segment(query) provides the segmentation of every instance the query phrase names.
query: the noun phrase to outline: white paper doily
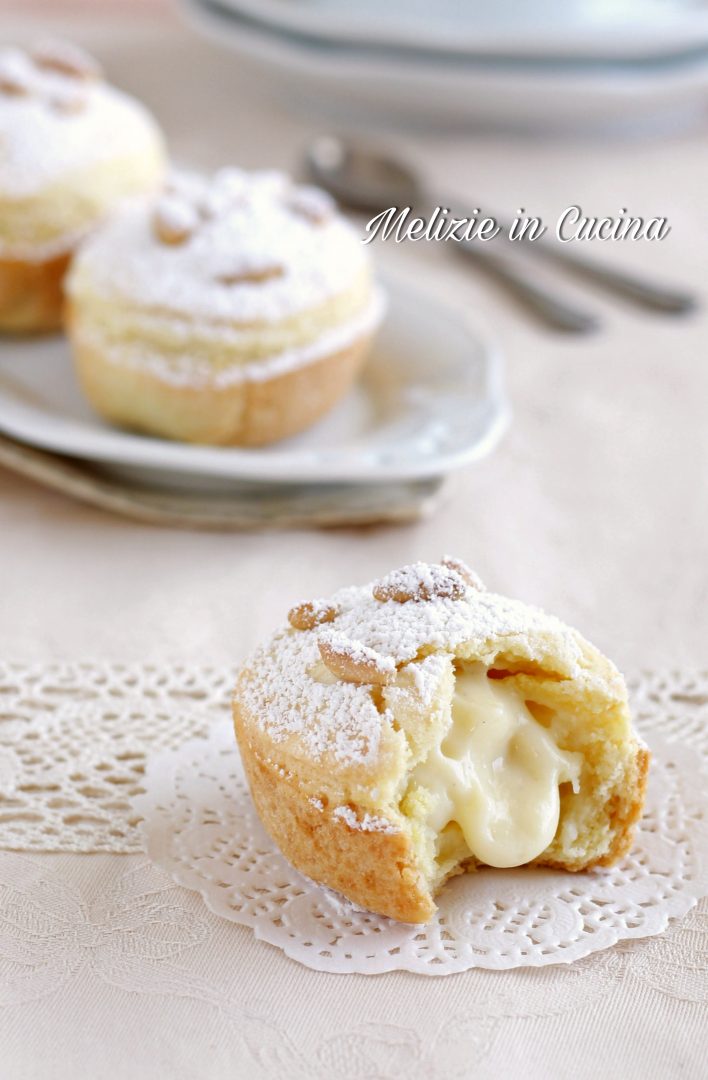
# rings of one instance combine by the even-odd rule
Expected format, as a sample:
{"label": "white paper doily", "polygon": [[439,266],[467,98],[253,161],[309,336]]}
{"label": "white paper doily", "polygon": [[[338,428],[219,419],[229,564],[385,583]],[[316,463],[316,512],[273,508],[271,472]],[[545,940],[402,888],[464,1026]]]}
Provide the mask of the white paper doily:
{"label": "white paper doily", "polygon": [[396,969],[441,976],[475,967],[498,969],[568,963],[624,940],[662,933],[671,918],[684,915],[708,889],[708,830],[703,811],[708,729],[695,723],[689,702],[702,709],[708,697],[692,683],[675,709],[662,709],[662,695],[644,687],[636,696],[640,725],[654,753],[645,817],[632,854],[616,867],[578,875],[545,869],[485,870],[453,879],[440,895],[438,916],[427,926],[406,925],[363,911],[339,895],[308,880],[290,866],[264,831],[251,802],[229,721],[214,726],[207,739],[192,740],[176,751],[158,754],[148,762],[144,794],[134,799],[149,856],[183,886],[200,892],[212,912],[253,928],[256,936],[282,949],[287,955],[316,970],[373,974]]}

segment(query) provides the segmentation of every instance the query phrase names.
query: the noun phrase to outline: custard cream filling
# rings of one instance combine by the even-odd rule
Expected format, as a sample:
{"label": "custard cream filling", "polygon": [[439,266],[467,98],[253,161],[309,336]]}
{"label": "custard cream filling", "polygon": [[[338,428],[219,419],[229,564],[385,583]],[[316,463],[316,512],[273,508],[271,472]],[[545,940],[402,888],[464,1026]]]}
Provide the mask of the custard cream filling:
{"label": "custard cream filling", "polygon": [[485,864],[496,867],[520,866],[538,857],[551,844],[558,827],[560,811],[559,785],[569,781],[577,793],[584,755],[558,748],[550,732],[533,717],[520,693],[503,680],[490,680],[483,665],[474,665],[457,675],[452,707],[451,724],[443,740],[413,772],[411,788],[425,789],[426,825],[440,835],[451,822],[458,823],[471,854]]}

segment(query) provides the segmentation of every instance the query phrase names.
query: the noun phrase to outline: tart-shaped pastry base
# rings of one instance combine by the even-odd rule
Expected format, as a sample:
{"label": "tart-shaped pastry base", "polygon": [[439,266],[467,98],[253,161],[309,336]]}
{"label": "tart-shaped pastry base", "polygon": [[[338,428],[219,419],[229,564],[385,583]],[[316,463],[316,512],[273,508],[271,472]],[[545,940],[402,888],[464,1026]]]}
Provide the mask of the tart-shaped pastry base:
{"label": "tart-shaped pastry base", "polygon": [[216,380],[197,380],[191,384],[173,380],[161,374],[159,365],[133,365],[130,357],[83,334],[69,312],[69,331],[73,347],[75,369],[84,393],[94,408],[107,420],[120,426],[172,439],[198,444],[244,446],[260,446],[280,440],[306,429],[332,408],[350,388],[366,360],[371,334],[362,332],[344,347],[335,348],[307,363],[264,377],[249,378],[248,370],[235,371],[233,380],[222,383]]}
{"label": "tart-shaped pastry base", "polygon": [[458,559],[443,564],[410,566],[371,586],[341,590],[330,599],[293,608],[289,624],[253,655],[239,676],[234,699],[235,728],[254,801],[266,828],[295,867],[370,910],[408,922],[426,922],[435,912],[434,896],[450,876],[482,866],[548,865],[574,871],[612,864],[630,849],[643,803],[650,754],[632,730],[624,682],[612,664],[572,629],[540,611],[488,592]]}

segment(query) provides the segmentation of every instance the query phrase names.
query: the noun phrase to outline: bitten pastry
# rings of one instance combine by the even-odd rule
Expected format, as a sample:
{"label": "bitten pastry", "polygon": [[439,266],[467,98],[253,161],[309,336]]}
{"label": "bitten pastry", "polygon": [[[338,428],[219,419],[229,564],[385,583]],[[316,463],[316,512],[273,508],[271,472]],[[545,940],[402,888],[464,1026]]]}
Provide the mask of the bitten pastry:
{"label": "bitten pastry", "polygon": [[446,558],[438,565],[409,565],[368,586],[342,589],[329,599],[304,603],[290,610],[287,624],[253,655],[238,677],[233,706],[236,732],[255,805],[266,828],[295,867],[372,911],[411,923],[426,922],[435,912],[434,897],[450,876],[482,866],[504,867],[535,864],[575,871],[613,864],[630,849],[643,803],[650,754],[632,729],[624,682],[613,664],[574,630],[537,609],[486,591],[474,573],[460,560]]}
{"label": "bitten pastry", "polygon": [[176,175],[161,198],[132,206],[84,246],[69,279],[69,322],[79,380],[93,406],[111,422],[153,434],[196,443],[254,446],[279,440],[311,425],[345,393],[364,362],[368,344],[381,315],[382,299],[372,284],[367,254],[355,232],[337,213],[328,195],[314,188],[294,186],[281,172],[248,173],[230,167],[209,178]]}
{"label": "bitten pastry", "polygon": [[140,104],[104,83],[96,61],[76,46],[61,42],[46,42],[28,51],[12,48],[0,50],[0,330],[8,332],[46,331],[60,327],[62,319],[62,279],[78,242],[126,196],[154,190],[162,179],[164,154],[162,138],[153,120]]}

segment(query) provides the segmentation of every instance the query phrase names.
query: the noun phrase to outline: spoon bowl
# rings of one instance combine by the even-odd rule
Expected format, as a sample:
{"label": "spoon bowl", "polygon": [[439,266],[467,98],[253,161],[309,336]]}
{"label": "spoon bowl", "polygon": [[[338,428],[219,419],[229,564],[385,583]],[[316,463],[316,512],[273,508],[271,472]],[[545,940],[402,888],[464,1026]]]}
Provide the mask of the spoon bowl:
{"label": "spoon bowl", "polygon": [[369,146],[327,135],[315,139],[306,152],[306,168],[312,180],[327,190],[343,205],[355,210],[374,212],[393,206],[414,206],[422,200],[422,189],[412,170],[403,163]]}

